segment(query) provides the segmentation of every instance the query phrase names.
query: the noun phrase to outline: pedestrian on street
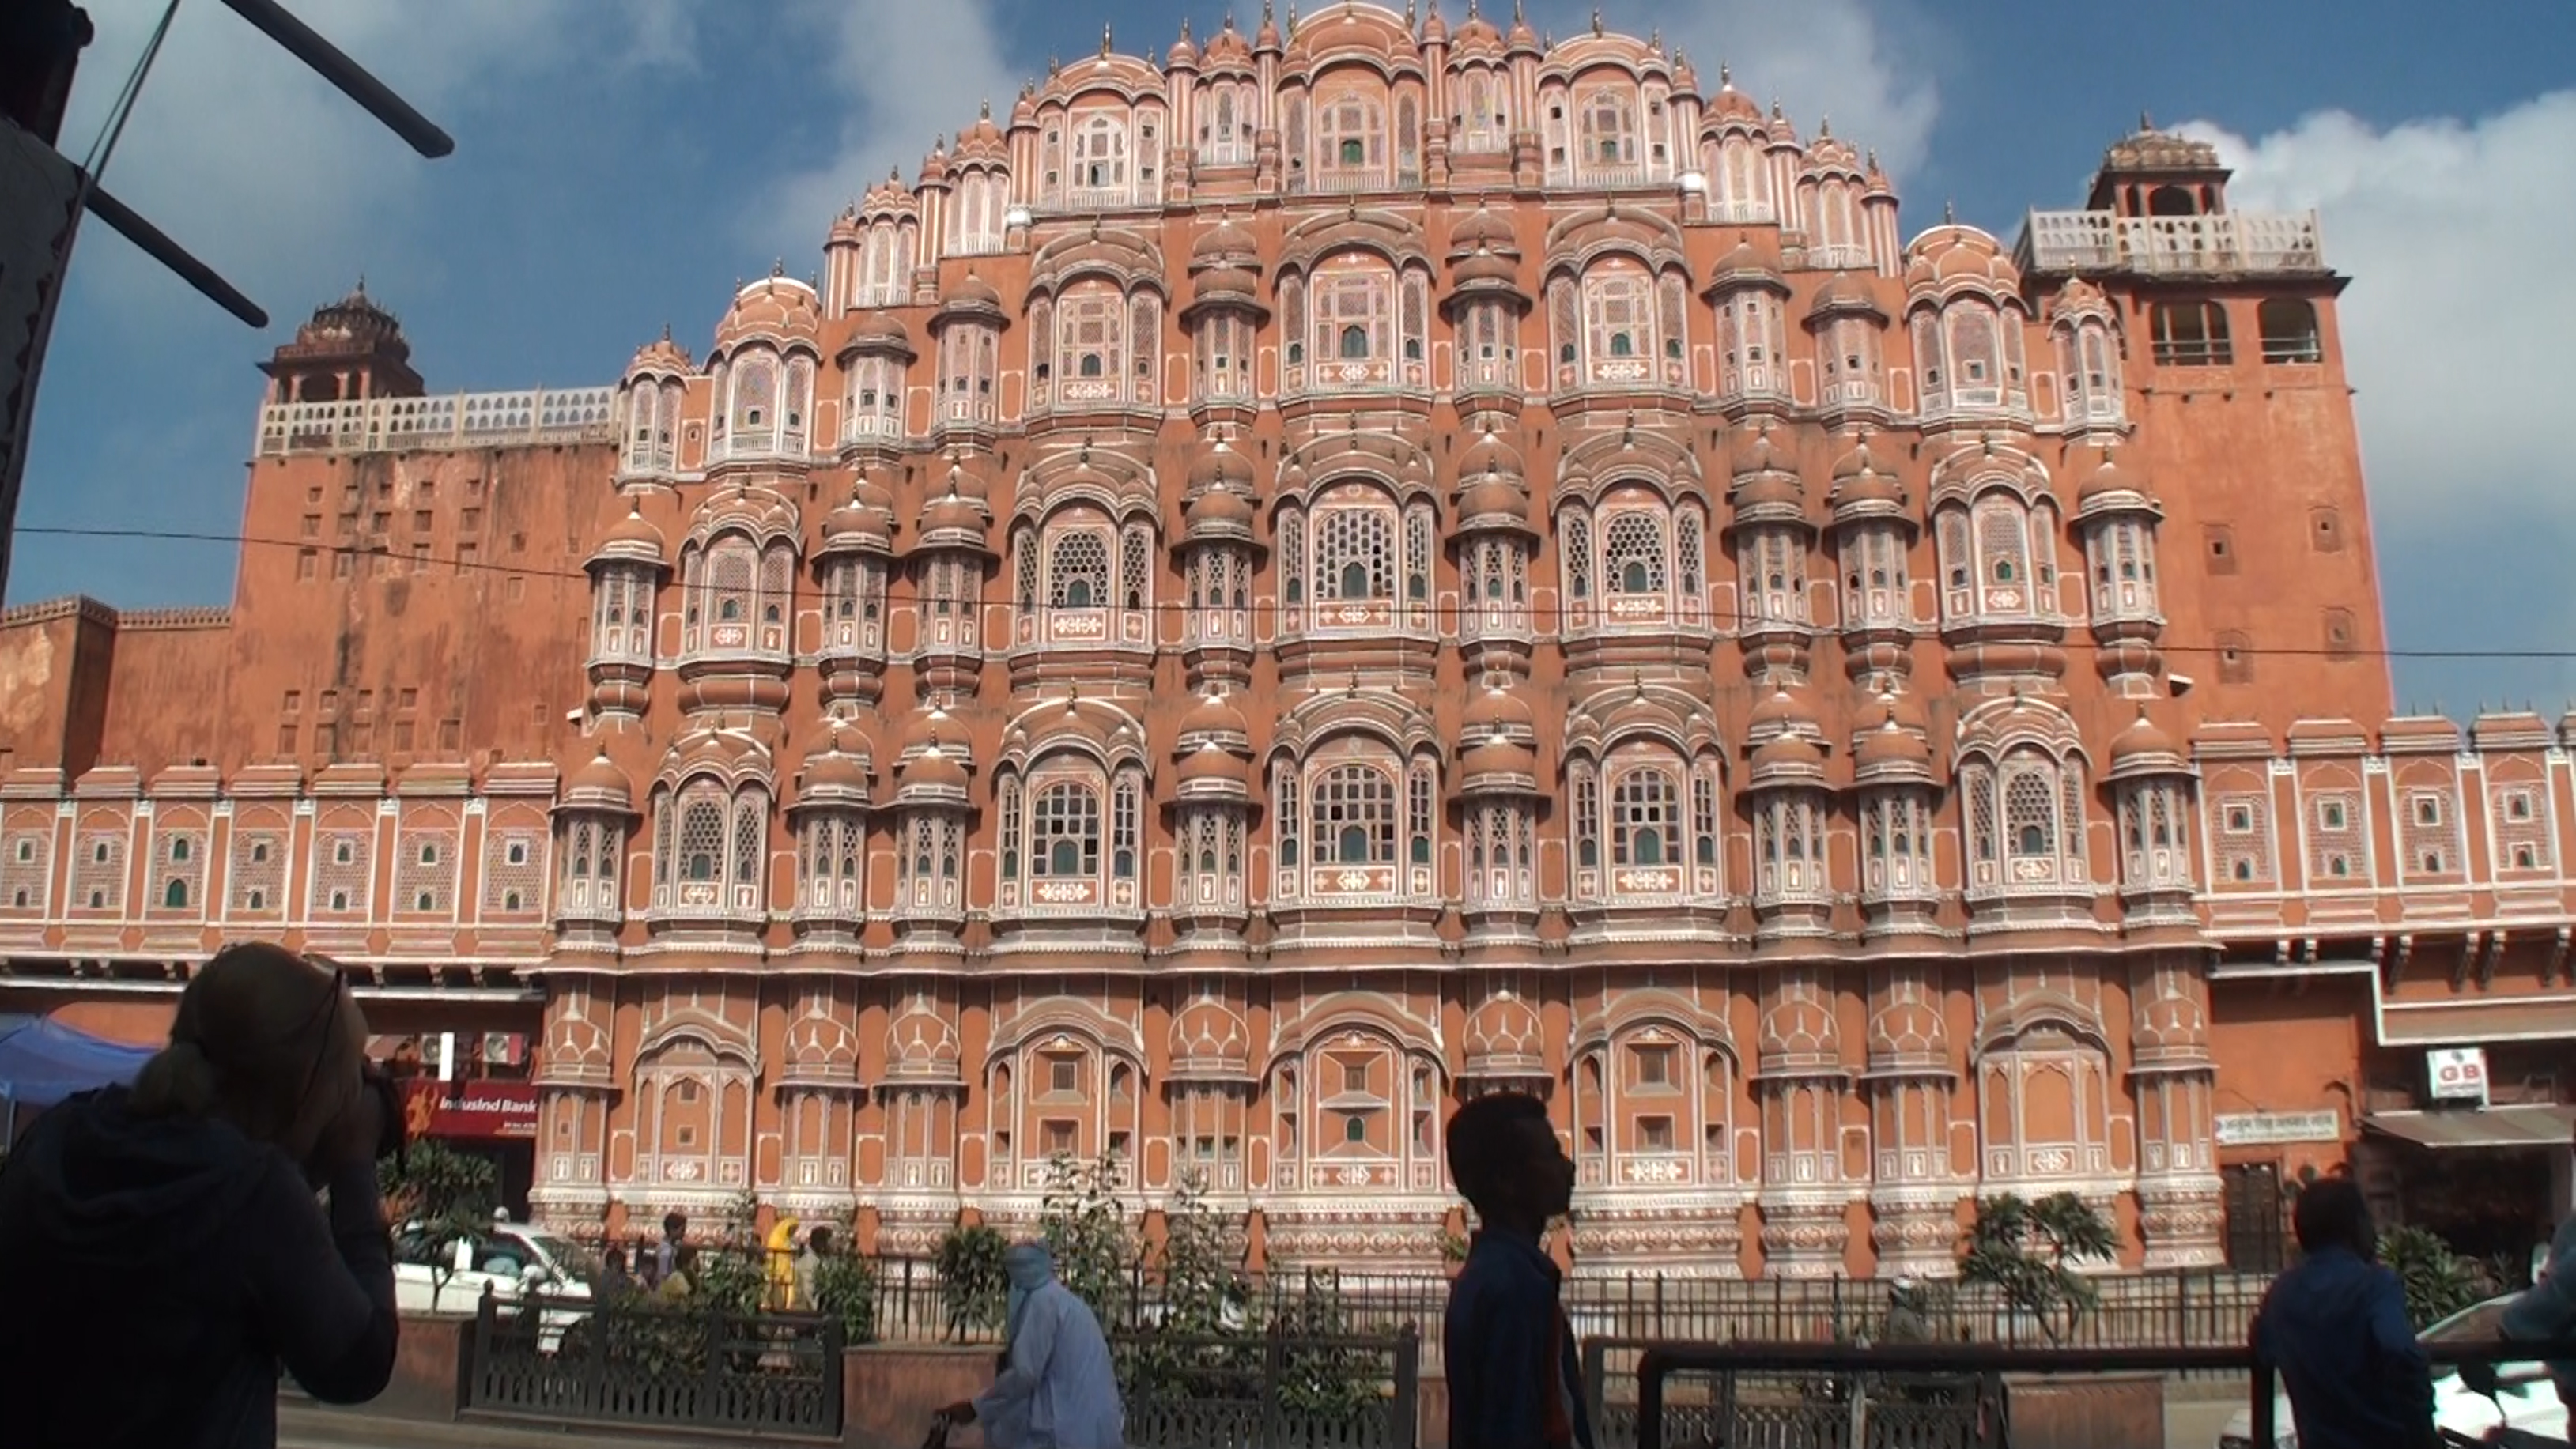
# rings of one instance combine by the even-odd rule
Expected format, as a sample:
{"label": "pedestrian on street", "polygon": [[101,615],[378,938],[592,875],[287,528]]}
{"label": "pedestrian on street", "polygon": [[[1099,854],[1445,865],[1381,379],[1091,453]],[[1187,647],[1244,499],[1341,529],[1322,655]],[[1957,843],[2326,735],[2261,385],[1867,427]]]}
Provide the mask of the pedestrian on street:
{"label": "pedestrian on street", "polygon": [[802,1251],[795,1260],[794,1289],[794,1306],[799,1312],[819,1312],[816,1295],[817,1280],[824,1260],[832,1251],[833,1236],[830,1226],[816,1226],[807,1236]]}
{"label": "pedestrian on street", "polygon": [[637,1285],[629,1270],[627,1254],[623,1247],[611,1246],[606,1249],[603,1259],[599,1298],[604,1302],[613,1303],[632,1296],[637,1290]]}
{"label": "pedestrian on street", "polygon": [[2257,1313],[2252,1339],[2256,1353],[2276,1366],[2291,1404],[2293,1423],[2301,1449],[2429,1449],[2436,1444],[2429,1359],[2408,1320],[2402,1287],[2394,1273],[2375,1262],[2375,1236],[2365,1200],[2354,1182],[2340,1177],[2319,1180],[2300,1191],[2292,1221],[2303,1259],[2274,1281]]}
{"label": "pedestrian on street", "polygon": [[1450,1286],[1444,1333],[1444,1354],[1449,1380],[1449,1449],[1591,1449],[1594,1443],[1578,1359],[1561,1300],[1562,1274],[1540,1245],[1549,1221],[1569,1211],[1574,1173],[1539,1098],[1519,1093],[1498,1093],[1475,1099],[1459,1109],[1448,1122],[1447,1161],[1455,1186],[1475,1210],[1478,1222],[1464,1265]]}
{"label": "pedestrian on street", "polygon": [[45,1114],[0,1171],[0,1440],[17,1449],[274,1449],[280,1365],[317,1400],[362,1403],[383,1391],[392,1373],[399,1333],[389,1239],[375,1176],[387,1105],[366,1074],[367,1023],[339,973],[266,943],[221,950],[192,977],[179,999],[167,1046],[142,1066],[135,1083],[76,1095]]}
{"label": "pedestrian on street", "polygon": [[1092,1308],[1055,1277],[1051,1253],[1041,1242],[1015,1245],[1004,1255],[1010,1290],[1006,1306],[1007,1362],[991,1387],[975,1400],[958,1402],[940,1412],[947,1423],[981,1423],[990,1449],[1122,1449],[1124,1415],[1106,1337]]}
{"label": "pedestrian on street", "polygon": [[1931,1323],[1922,1306],[1920,1288],[1911,1277],[1898,1277],[1890,1286],[1890,1308],[1884,1326],[1884,1342],[1891,1344],[1923,1344],[1933,1341],[1934,1335]]}
{"label": "pedestrian on street", "polygon": [[658,1288],[661,1282],[675,1270],[677,1250],[685,1243],[687,1227],[686,1215],[672,1211],[663,1218],[661,1240],[652,1259],[652,1269],[647,1281],[649,1287]]}
{"label": "pedestrian on street", "polygon": [[670,1264],[653,1291],[658,1300],[675,1303],[686,1301],[693,1291],[693,1279],[698,1259],[698,1249],[694,1244],[681,1243],[672,1253]]}

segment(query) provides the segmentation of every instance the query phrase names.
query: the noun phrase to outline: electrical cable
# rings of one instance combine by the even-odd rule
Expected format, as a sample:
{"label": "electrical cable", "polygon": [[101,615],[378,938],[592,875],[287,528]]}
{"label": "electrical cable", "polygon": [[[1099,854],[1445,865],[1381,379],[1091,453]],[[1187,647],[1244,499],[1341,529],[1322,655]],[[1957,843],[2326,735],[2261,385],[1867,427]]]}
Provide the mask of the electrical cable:
{"label": "electrical cable", "polygon": [[[413,572],[496,573],[514,577],[590,581],[588,571],[496,562],[451,555],[405,554],[379,547],[326,543],[313,539],[283,539],[203,531],[20,525],[15,531],[23,535],[200,543],[287,548],[354,557],[369,557],[412,566]],[[2344,648],[2243,644],[2189,644],[2158,640],[2154,647],[2167,654],[2260,657],[2320,657],[2338,660],[2361,659],[2576,661],[2576,650]],[[1407,612],[1426,612],[1438,619],[1453,620],[1480,612],[1469,605],[1390,599],[1379,601]],[[1156,600],[1140,612],[1187,614],[1224,606],[1198,606],[1179,601]],[[789,590],[790,603],[822,603],[830,597],[818,588],[801,585]],[[1275,617],[1286,609],[1315,607],[1274,602],[1239,606],[1245,612]],[[1739,627],[1770,622],[1739,611],[1732,618]],[[1060,607],[1042,602],[1033,607],[1042,616]],[[1838,630],[1810,625],[1812,633],[1830,637]],[[1007,601],[977,600],[986,607],[1014,607]]]}

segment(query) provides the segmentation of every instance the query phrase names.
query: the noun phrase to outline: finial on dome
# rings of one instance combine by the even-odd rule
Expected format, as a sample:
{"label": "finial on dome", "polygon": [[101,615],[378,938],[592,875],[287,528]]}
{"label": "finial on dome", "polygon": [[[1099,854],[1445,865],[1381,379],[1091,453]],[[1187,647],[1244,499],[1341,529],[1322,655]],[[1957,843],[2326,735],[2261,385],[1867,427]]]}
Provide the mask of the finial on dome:
{"label": "finial on dome", "polygon": [[1418,17],[1416,0],[1407,0],[1406,11],[1406,23],[1409,31],[1418,28]]}
{"label": "finial on dome", "polygon": [[991,117],[991,105],[988,95],[981,100],[979,110],[979,118],[988,121]]}
{"label": "finial on dome", "polygon": [[1602,14],[1597,6],[1592,9],[1590,21],[1592,33],[1596,38],[1604,35],[1604,26]]}
{"label": "finial on dome", "polygon": [[1192,38],[1189,16],[1184,15],[1181,20],[1181,28],[1180,37],[1183,42],[1191,42]]}
{"label": "finial on dome", "polygon": [[1109,22],[1104,22],[1100,53],[1103,58],[1109,57],[1112,53],[1112,30]]}
{"label": "finial on dome", "polygon": [[670,322],[666,321],[663,326],[661,340],[667,343],[672,341],[672,331]]}
{"label": "finial on dome", "polygon": [[1952,225],[1956,223],[1955,208],[1953,201],[1945,199],[1943,216],[1945,225]]}
{"label": "finial on dome", "polygon": [[1876,155],[1874,146],[1866,151],[1866,167],[1873,174],[1879,171],[1879,161]]}
{"label": "finial on dome", "polygon": [[1775,95],[1771,105],[1771,118],[1776,121],[1785,119],[1785,114],[1781,100]]}
{"label": "finial on dome", "polygon": [[1651,29],[1648,44],[1650,52],[1660,54],[1663,49],[1659,25]]}
{"label": "finial on dome", "polygon": [[1048,61],[1048,74],[1051,79],[1057,76],[1061,73],[1061,62],[1059,57],[1051,54]]}
{"label": "finial on dome", "polygon": [[2153,132],[2154,128],[2150,113],[2142,107],[2139,117],[2139,129],[2142,134]]}
{"label": "finial on dome", "polygon": [[1722,58],[1719,71],[1721,90],[1730,91],[1734,89],[1731,76],[1731,67],[1727,60]]}
{"label": "finial on dome", "polygon": [[769,276],[774,280],[783,276],[783,257],[781,258],[774,258],[772,270]]}
{"label": "finial on dome", "polygon": [[357,275],[353,296],[363,299],[366,295],[366,285],[363,271]]}

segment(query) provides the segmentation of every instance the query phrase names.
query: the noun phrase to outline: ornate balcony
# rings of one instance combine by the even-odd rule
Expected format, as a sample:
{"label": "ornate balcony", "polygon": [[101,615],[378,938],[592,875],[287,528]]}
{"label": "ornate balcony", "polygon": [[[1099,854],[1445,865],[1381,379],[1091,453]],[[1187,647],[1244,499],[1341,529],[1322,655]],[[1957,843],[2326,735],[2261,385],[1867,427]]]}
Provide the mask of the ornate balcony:
{"label": "ornate balcony", "polygon": [[389,397],[321,403],[269,404],[261,410],[258,455],[275,456],[303,453],[350,453],[615,441],[618,431],[613,386],[566,390],[452,394],[427,397]]}
{"label": "ornate balcony", "polygon": [[2324,273],[2317,213],[2231,213],[2185,216],[2122,217],[2108,211],[2033,211],[2016,246],[2016,263],[2025,273],[2126,271],[2154,275],[2218,275],[2256,273]]}

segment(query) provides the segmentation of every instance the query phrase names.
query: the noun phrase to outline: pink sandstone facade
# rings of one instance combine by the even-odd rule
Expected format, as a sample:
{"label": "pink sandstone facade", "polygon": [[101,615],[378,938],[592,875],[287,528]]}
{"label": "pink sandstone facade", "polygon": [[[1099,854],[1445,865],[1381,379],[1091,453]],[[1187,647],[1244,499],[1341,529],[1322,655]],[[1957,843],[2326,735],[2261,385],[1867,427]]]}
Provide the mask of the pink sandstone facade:
{"label": "pink sandstone facade", "polygon": [[2426,1045],[2489,1043],[2498,1076],[2538,1081],[2575,1025],[2564,730],[2536,718],[2391,719],[2366,503],[2315,219],[2232,213],[2208,148],[2147,130],[2112,147],[2082,210],[2032,213],[2018,248],[1949,222],[1900,240],[1897,197],[1866,154],[1618,33],[1560,40],[1340,3],[1295,23],[1067,64],[830,224],[817,281],[772,274],[737,291],[700,359],[665,336],[607,389],[427,396],[393,318],[361,293],[324,309],[269,364],[232,609],[125,616],[84,599],[17,609],[0,626],[0,1004],[158,1003],[219,940],[274,936],[363,966],[380,1024],[538,1033],[537,1211],[584,1233],[757,1195],[801,1216],[855,1214],[878,1249],[923,1252],[963,1213],[1024,1222],[1053,1155],[1118,1152],[1149,1201],[1198,1171],[1272,1262],[1436,1267],[1449,1214],[1441,1120],[1461,1097],[1504,1086],[1547,1093],[1579,1166],[1577,1269],[1715,1275],[1950,1271],[1962,1206],[1979,1193],[2076,1191],[2117,1213],[2132,1267],[2220,1262],[2223,1171],[2332,1163],[2410,1088]]}

